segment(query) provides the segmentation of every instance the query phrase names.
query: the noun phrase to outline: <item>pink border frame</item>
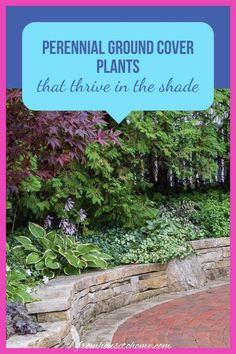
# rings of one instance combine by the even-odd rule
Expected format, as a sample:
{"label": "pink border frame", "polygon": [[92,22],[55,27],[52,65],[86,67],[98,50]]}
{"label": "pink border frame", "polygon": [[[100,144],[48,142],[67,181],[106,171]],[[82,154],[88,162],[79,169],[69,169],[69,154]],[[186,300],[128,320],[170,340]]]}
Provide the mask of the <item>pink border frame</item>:
{"label": "pink border frame", "polygon": [[[6,172],[5,167],[6,145],[5,141],[6,137],[5,101],[6,89],[6,6],[105,6],[231,6],[231,22],[230,26],[231,32],[231,51],[230,56],[231,60],[230,71],[231,107],[231,117],[236,116],[236,66],[232,64],[236,62],[236,49],[233,43],[236,26],[236,0],[151,0],[113,0],[112,3],[108,0],[1,0],[0,9],[0,33],[1,45],[0,68],[0,135],[1,139],[0,160],[0,195],[1,199],[0,208],[0,220],[1,250],[0,265],[1,271],[0,294],[2,294],[0,305],[0,347],[1,353],[13,351],[19,353],[24,353],[28,350],[34,351],[36,353],[44,353],[64,351],[72,353],[78,350],[94,351],[99,352],[101,349],[5,349],[5,247],[4,245],[6,233],[5,228],[5,202],[6,198],[5,185]],[[236,299],[236,286],[232,279],[235,274],[236,258],[231,257],[231,340],[231,349],[187,349],[168,349],[173,353],[179,354],[196,352],[209,353],[230,353],[236,350],[236,337],[233,332],[236,327],[235,305],[233,299]],[[236,147],[236,118],[231,119],[231,248],[234,250],[236,246],[236,241],[232,236],[236,229],[236,156],[234,152]],[[139,352],[146,349],[129,349],[129,352]],[[110,349],[102,349],[102,353],[110,352]],[[112,349],[117,352],[125,351],[125,349]],[[156,349],[149,349],[149,351],[156,352]]]}

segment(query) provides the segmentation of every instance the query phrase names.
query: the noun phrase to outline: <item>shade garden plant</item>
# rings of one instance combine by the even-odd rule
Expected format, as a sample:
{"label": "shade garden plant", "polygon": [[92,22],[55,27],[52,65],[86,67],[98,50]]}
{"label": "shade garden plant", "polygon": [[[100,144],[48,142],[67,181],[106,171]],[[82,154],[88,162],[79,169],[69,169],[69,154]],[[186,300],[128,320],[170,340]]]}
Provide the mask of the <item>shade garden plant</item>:
{"label": "shade garden plant", "polygon": [[229,236],[229,90],[216,90],[214,103],[209,110],[193,112],[169,112],[159,111],[133,112],[118,126],[105,112],[35,112],[29,110],[23,105],[20,90],[8,90],[7,95],[7,240],[8,244],[7,261],[7,298],[9,306],[9,335],[13,333],[11,327],[17,328],[14,321],[20,316],[20,328],[16,333],[35,333],[36,327],[24,323],[29,320],[20,306],[34,300],[34,289],[38,284],[45,283],[57,275],[77,275],[89,269],[103,269],[123,264],[158,262],[165,263],[174,258],[183,258],[194,253],[188,241],[203,238]]}
{"label": "shade garden plant", "polygon": [[[44,228],[34,223],[29,223],[29,230],[32,237],[20,236],[15,237],[18,244],[14,248],[15,252],[23,251],[23,254],[26,270],[13,270],[7,264],[7,282],[6,286],[7,304],[7,337],[16,334],[34,334],[44,329],[39,325],[30,317],[24,304],[38,299],[31,295],[32,290],[27,283],[27,274],[31,276],[33,272],[40,276],[45,284],[57,274],[74,275],[80,275],[81,269],[90,268],[98,268],[103,269],[107,268],[107,261],[112,257],[100,251],[97,245],[91,244],[82,244],[77,242],[73,235],[62,235],[55,231],[46,232]],[[8,252],[11,251],[8,245]]]}
{"label": "shade garden plant", "polygon": [[26,307],[19,302],[15,303],[11,302],[7,304],[6,311],[6,315],[7,323],[6,332],[7,338],[15,334],[19,334],[23,335],[30,334],[37,334],[35,333],[40,332],[44,331],[43,327],[41,326],[35,321],[32,318],[28,313]]}
{"label": "shade garden plant", "polygon": [[15,247],[18,248],[23,249],[26,255],[26,265],[29,267],[33,267],[38,271],[42,272],[43,275],[49,278],[53,278],[56,274],[60,274],[63,272],[67,275],[80,275],[81,269],[90,268],[98,268],[105,269],[107,266],[107,261],[111,256],[101,252],[97,246],[93,244],[82,244],[77,242],[73,236],[60,235],[57,231],[51,231],[47,233],[41,226],[33,223],[29,223],[29,230],[33,239],[23,236],[16,237],[16,239],[20,245]]}

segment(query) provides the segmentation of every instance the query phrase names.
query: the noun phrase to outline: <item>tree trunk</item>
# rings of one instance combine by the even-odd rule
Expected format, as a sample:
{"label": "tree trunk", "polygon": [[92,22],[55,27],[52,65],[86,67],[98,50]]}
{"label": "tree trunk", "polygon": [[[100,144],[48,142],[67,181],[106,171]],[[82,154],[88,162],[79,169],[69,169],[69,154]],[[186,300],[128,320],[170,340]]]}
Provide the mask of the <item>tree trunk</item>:
{"label": "tree trunk", "polygon": [[166,191],[167,190],[169,186],[168,173],[168,169],[165,164],[165,161],[162,159],[161,158],[158,162],[158,167],[157,184],[158,188],[162,191]]}

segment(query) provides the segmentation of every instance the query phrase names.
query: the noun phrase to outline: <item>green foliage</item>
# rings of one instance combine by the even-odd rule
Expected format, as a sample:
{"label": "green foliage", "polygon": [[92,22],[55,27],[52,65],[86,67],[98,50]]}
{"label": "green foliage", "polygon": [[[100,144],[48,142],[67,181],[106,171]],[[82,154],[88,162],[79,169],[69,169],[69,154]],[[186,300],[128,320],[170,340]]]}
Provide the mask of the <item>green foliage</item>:
{"label": "green foliage", "polygon": [[189,191],[191,192],[180,193],[178,196],[171,194],[161,201],[169,211],[170,209],[176,216],[181,218],[183,221],[192,223],[201,230],[207,238],[228,237],[230,229],[230,199],[229,192],[224,190],[221,188],[211,188],[209,189],[205,189],[197,192]]}
{"label": "green foliage", "polygon": [[[13,268],[7,264],[6,267],[6,291],[7,301],[11,302],[15,302],[19,301],[23,303],[30,302],[33,300],[33,299],[29,292],[27,291],[28,287],[27,282],[26,283],[27,278],[25,272],[16,268]],[[7,249],[7,253],[8,263],[10,259],[9,255],[12,251],[7,243],[6,251]]]}
{"label": "green foliage", "polygon": [[158,191],[162,193],[168,192],[170,188],[170,180],[172,180],[174,190],[197,189],[202,186],[213,182],[218,169],[217,160],[224,159],[227,186],[229,182],[229,90],[215,90],[215,102],[208,111],[186,112],[153,111],[141,112],[132,112],[118,127],[106,117],[107,125],[112,127],[116,134],[120,134],[118,144],[101,144],[97,141],[88,142],[83,150],[84,162],[74,160],[66,164],[66,168],[54,170],[50,177],[44,179],[43,174],[39,174],[39,162],[33,151],[29,156],[31,174],[23,179],[18,186],[19,192],[17,197],[11,194],[8,199],[12,206],[13,219],[9,210],[9,221],[13,223],[13,228],[23,225],[27,225],[28,220],[34,220],[41,225],[48,214],[52,216],[57,220],[63,217],[65,200],[70,197],[75,203],[75,208],[70,212],[69,220],[79,226],[78,211],[81,207],[87,213],[86,228],[117,226],[132,229],[138,228],[144,225],[147,219],[155,218],[154,194]]}
{"label": "green foliage", "polygon": [[41,178],[37,176],[32,176],[32,175],[27,177],[22,181],[21,186],[22,193],[23,192],[31,193],[34,192],[38,192],[40,191],[42,187],[42,183]]}
{"label": "green foliage", "polygon": [[196,211],[190,215],[190,219],[201,228],[205,230],[206,237],[226,237],[230,235],[230,199],[228,193],[223,193],[220,191],[212,191],[204,195],[203,192],[201,195],[197,194],[198,199],[199,199],[196,203]]}
{"label": "green foliage", "polygon": [[6,290],[7,300],[11,302],[19,301],[23,303],[30,302],[34,299],[32,297],[27,291],[26,278],[25,274],[17,270],[12,270],[8,268],[7,267],[8,270],[6,276]]}
{"label": "green foliage", "polygon": [[230,231],[229,214],[229,201],[225,200],[223,203],[219,203],[215,204],[210,201],[202,206],[203,207],[199,211],[195,216],[195,220],[198,224],[203,226],[206,230],[206,237],[225,237],[229,236]]}
{"label": "green foliage", "polygon": [[107,264],[106,260],[111,258],[108,255],[101,253],[96,245],[88,244],[81,244],[75,241],[74,237],[65,236],[61,235],[55,231],[46,232],[41,226],[33,223],[29,223],[29,230],[31,234],[30,238],[23,236],[19,236],[16,238],[19,244],[16,248],[24,250],[27,256],[25,262],[28,267],[31,267],[40,272],[45,276],[49,278],[54,278],[55,274],[59,274],[63,271],[67,275],[71,275],[80,274],[81,270],[88,267],[95,268],[106,268]]}
{"label": "green foliage", "polygon": [[82,241],[92,242],[97,244],[101,247],[103,251],[111,255],[113,264],[116,265],[134,263],[143,263],[156,262],[165,263],[173,258],[182,258],[192,253],[192,250],[187,241],[204,237],[204,232],[190,222],[178,217],[172,212],[164,211],[163,213],[159,213],[156,218],[147,222],[143,228],[128,232],[123,229],[109,229],[99,233],[95,233],[86,237],[82,238]]}
{"label": "green foliage", "polygon": [[123,225],[128,228],[132,228],[142,226],[146,220],[155,216],[155,211],[153,202],[149,199],[145,190],[150,189],[150,183],[136,181],[136,175],[126,167],[120,167],[122,155],[115,147],[110,148],[92,143],[86,151],[87,161],[87,168],[81,165],[75,163],[71,165],[70,169],[60,173],[60,176],[55,177],[41,184],[41,189],[32,191],[35,185],[20,186],[21,193],[20,208],[25,219],[33,216],[41,224],[48,213],[58,219],[64,216],[64,206],[65,202],[68,197],[75,201],[75,206],[69,214],[71,222],[79,224],[78,211],[81,208],[88,212],[90,224],[93,228],[93,224],[110,225]]}
{"label": "green foliage", "polygon": [[[191,252],[186,241],[206,237],[220,237],[229,235],[229,195],[221,191],[206,192],[214,181],[219,168],[223,163],[225,180],[219,181],[225,188],[229,187],[229,90],[215,90],[215,99],[211,108],[205,111],[189,112],[174,112],[160,111],[132,112],[118,127],[107,115],[102,114],[104,122],[100,124],[97,120],[92,123],[97,138],[85,139],[85,134],[80,132],[79,140],[85,140],[80,154],[76,130],[65,142],[65,135],[69,134],[67,123],[73,126],[73,117],[54,113],[53,124],[49,123],[46,116],[39,114],[36,124],[45,128],[42,138],[48,139],[42,150],[41,142],[37,140],[36,148],[27,142],[23,150],[20,141],[25,141],[26,135],[19,131],[16,139],[9,129],[9,150],[14,158],[10,158],[10,167],[18,172],[17,193],[13,189],[9,189],[7,207],[9,243],[15,246],[14,236],[16,232],[18,245],[8,257],[11,269],[17,269],[24,274],[26,265],[32,270],[32,286],[39,280],[42,274],[51,277],[62,272],[69,274],[77,274],[86,267],[106,267],[107,256],[101,253],[96,245],[87,245],[81,252],[81,245],[71,236],[66,237],[59,232],[49,231],[50,227],[43,223],[48,216],[53,228],[64,219],[74,228],[76,236],[80,236],[80,241],[87,243],[91,241],[101,247],[103,251],[113,256],[113,264],[140,262],[165,262],[174,257],[183,257]],[[16,106],[9,118],[12,125],[11,117],[15,115],[26,123],[30,123],[32,134],[35,130],[31,118],[34,114],[24,109],[23,116]],[[29,220],[34,220],[38,224],[45,225],[47,232],[37,225],[30,223],[30,235],[24,232],[19,235],[19,229],[27,226]],[[65,209],[65,204],[70,199],[73,203],[73,208]],[[61,148],[57,144],[57,138],[67,154],[62,154]],[[78,127],[85,121],[82,111],[80,120]],[[26,166],[27,173],[22,174],[22,166]],[[19,152],[15,160],[15,148]],[[61,133],[61,124],[65,132]],[[9,172],[10,181],[13,173]],[[8,108],[11,112],[11,101]],[[75,158],[74,152],[80,156]],[[110,140],[104,137],[114,137]],[[104,230],[105,232],[91,230]]]}

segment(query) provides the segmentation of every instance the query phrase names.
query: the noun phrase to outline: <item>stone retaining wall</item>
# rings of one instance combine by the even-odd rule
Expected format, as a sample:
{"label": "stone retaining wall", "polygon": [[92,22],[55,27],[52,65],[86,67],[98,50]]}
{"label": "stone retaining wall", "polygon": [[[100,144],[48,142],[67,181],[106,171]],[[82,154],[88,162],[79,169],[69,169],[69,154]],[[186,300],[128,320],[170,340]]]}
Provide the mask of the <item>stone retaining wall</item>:
{"label": "stone retaining wall", "polygon": [[190,243],[192,247],[195,251],[197,255],[190,256],[184,259],[175,259],[170,261],[167,266],[166,272],[168,283],[168,287],[169,291],[178,291],[187,290],[191,288],[198,288],[204,285],[208,280],[215,280],[229,276],[230,262],[230,238],[218,238],[216,239],[207,239],[192,241]]}
{"label": "stone retaining wall", "polygon": [[201,264],[201,267],[207,278],[207,279],[212,280],[217,279],[221,277],[229,276],[230,266],[230,238],[219,238],[217,239],[208,239],[198,240],[190,242],[192,248],[196,251],[199,256],[199,260]]}
{"label": "stone retaining wall", "polygon": [[30,314],[45,327],[46,331],[35,334],[37,335],[16,336],[11,337],[7,343],[7,347],[77,347],[83,333],[99,314],[110,312],[121,307],[168,292],[200,287],[210,279],[216,279],[229,273],[229,238],[223,238],[194,241],[191,242],[192,247],[197,251],[198,255],[189,257],[183,260],[173,260],[166,265],[156,264],[141,264],[122,266],[107,270],[87,272],[79,276],[61,276],[38,288],[35,296],[39,301],[33,302],[27,305]]}

